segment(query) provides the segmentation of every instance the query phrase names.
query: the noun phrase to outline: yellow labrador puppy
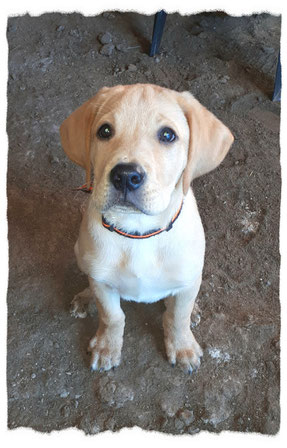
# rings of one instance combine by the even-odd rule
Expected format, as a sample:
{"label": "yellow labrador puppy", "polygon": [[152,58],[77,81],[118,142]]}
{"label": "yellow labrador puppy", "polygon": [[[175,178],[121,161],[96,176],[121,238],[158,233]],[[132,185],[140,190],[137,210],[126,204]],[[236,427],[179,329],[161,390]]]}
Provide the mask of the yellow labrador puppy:
{"label": "yellow labrador puppy", "polygon": [[84,168],[88,187],[93,173],[93,190],[81,224],[79,237],[74,248],[79,267],[89,278],[89,287],[73,299],[74,315],[83,316],[81,300],[85,304],[91,296],[96,302],[99,315],[99,327],[89,346],[92,370],[108,370],[119,365],[123,340],[125,317],[120,305],[120,299],[150,303],[165,298],[166,311],[163,316],[164,337],[168,360],[173,365],[177,362],[190,373],[199,366],[202,352],[190,329],[190,317],[201,283],[205,246],[204,232],[193,193],[190,184],[193,179],[208,172],[218,166],[227,153],[234,139],[228,128],[206,109],[188,92],[180,93],[151,84],[136,84],[102,89],[92,98],[71,114],[62,124],[60,130],[63,148],[71,160]]}

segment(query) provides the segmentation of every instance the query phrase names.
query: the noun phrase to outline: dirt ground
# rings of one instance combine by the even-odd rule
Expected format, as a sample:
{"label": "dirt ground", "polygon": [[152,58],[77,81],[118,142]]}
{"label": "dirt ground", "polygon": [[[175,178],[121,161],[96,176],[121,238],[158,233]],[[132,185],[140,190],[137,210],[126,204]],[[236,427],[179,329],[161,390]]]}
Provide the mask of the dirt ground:
{"label": "dirt ground", "polygon": [[[280,192],[279,135],[280,103],[271,101],[280,39],[281,18],[266,14],[234,17],[221,13],[204,13],[190,16],[168,15],[159,56],[151,58],[148,54],[154,17],[134,13],[108,12],[91,18],[76,14],[49,13],[38,17],[23,16],[9,18],[7,32],[9,48],[8,115],[9,150],[8,171],[9,267],[8,311],[8,428],[29,427],[45,432],[76,426],[88,434],[134,426],[176,434],[226,430],[275,434],[280,426],[280,370],[279,236]],[[177,367],[172,369],[166,359],[161,318],[164,307],[162,301],[152,304],[121,303],[127,318],[121,366],[109,373],[91,373],[86,348],[97,327],[97,313],[94,308],[86,319],[74,319],[69,312],[69,305],[74,295],[87,286],[87,279],[78,269],[73,251],[81,219],[81,208],[88,196],[72,189],[84,183],[84,172],[68,160],[60,146],[59,125],[74,109],[104,86],[137,83],[152,83],[178,90],[189,90],[233,131],[235,142],[228,156],[217,170],[194,181],[193,187],[206,233],[207,250],[202,286],[197,301],[200,310],[192,322],[194,334],[204,350],[202,366],[195,375],[187,375]]]}

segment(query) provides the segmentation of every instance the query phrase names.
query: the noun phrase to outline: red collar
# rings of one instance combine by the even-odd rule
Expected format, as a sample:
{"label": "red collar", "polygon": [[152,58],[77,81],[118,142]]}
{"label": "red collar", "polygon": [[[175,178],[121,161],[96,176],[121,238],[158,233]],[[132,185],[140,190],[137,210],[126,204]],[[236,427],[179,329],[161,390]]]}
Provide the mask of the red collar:
{"label": "red collar", "polygon": [[74,189],[74,190],[78,190],[82,191],[86,193],[91,193],[93,189],[93,187],[91,183],[90,182],[90,186],[88,188],[87,184],[85,184],[81,186]]}
{"label": "red collar", "polygon": [[[167,227],[150,231],[143,234],[141,234],[137,232],[129,233],[119,229],[108,223],[102,214],[102,225],[110,231],[113,232],[113,231],[123,236],[134,239],[145,239],[159,234],[165,231],[170,231],[174,223],[179,216],[181,212],[183,204],[183,200],[178,210]],[[93,188],[91,184],[88,188],[86,183],[80,187],[76,189],[79,190],[83,191],[90,194]]]}
{"label": "red collar", "polygon": [[183,204],[183,200],[178,210],[167,227],[150,231],[145,233],[141,234],[137,232],[129,233],[119,229],[108,223],[102,214],[102,225],[110,231],[113,232],[113,231],[123,236],[134,239],[145,239],[159,234],[165,231],[170,231],[174,223],[179,216],[181,212]]}

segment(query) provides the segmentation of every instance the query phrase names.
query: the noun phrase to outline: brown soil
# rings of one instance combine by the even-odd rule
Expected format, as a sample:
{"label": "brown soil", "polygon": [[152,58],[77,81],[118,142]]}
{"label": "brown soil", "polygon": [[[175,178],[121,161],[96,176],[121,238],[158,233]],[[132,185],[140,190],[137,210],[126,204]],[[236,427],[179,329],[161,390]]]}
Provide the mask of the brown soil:
{"label": "brown soil", "polygon": [[[232,17],[222,13],[204,13],[190,16],[168,15],[159,56],[151,58],[147,55],[153,27],[153,16],[114,12],[91,17],[74,14],[49,13],[38,17],[23,16],[10,18],[8,24],[9,60],[8,109],[9,159],[8,165],[9,273],[8,379],[9,429],[23,426],[46,432],[76,426],[89,434],[136,425],[146,429],[174,433],[194,433],[201,430],[218,431],[227,430],[275,434],[279,428],[279,357],[280,353],[279,252],[278,242],[280,203],[279,125],[280,103],[271,102],[280,38],[281,18],[266,14]],[[194,376],[188,376],[177,367],[172,369],[166,360],[161,319],[163,302],[150,305],[122,302],[127,318],[121,367],[108,373],[90,373],[86,347],[97,326],[96,309],[85,319],[74,319],[69,313],[69,305],[74,295],[87,286],[87,279],[78,270],[73,251],[78,232],[85,195],[72,189],[84,182],[84,173],[67,159],[60,145],[59,126],[65,117],[103,86],[147,81],[177,90],[189,90],[230,128],[235,136],[235,144],[220,168],[195,181],[193,186],[206,232],[207,247],[203,281],[198,298],[200,313],[193,324],[195,336],[205,351],[202,366]],[[103,47],[98,36],[110,32],[113,47]]]}

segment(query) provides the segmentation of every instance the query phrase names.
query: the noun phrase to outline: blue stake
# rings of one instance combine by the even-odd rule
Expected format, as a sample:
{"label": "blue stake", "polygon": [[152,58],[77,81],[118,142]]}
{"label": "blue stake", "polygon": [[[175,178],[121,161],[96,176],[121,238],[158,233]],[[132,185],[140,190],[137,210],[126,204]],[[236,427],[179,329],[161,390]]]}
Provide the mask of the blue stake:
{"label": "blue stake", "polygon": [[272,99],[272,101],[281,101],[281,89],[282,85],[281,70],[280,51],[279,52],[277,66],[276,71],[274,89]]}
{"label": "blue stake", "polygon": [[157,12],[155,16],[154,23],[153,31],[152,40],[149,56],[153,56],[157,53],[158,53],[161,40],[165,23],[167,14],[164,10],[160,10],[162,11]]}

